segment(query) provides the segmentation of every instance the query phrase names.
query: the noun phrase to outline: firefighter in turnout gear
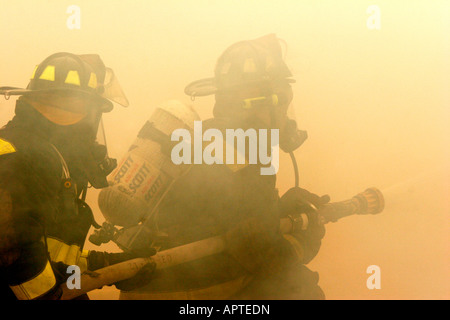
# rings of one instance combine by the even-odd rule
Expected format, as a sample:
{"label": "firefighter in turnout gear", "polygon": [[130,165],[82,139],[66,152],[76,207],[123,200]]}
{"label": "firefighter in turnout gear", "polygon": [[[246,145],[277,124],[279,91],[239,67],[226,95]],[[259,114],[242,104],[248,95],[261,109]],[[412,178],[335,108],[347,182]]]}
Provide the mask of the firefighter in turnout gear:
{"label": "firefighter in turnout gear", "polygon": [[[225,234],[227,248],[225,252],[154,272],[150,284],[135,290],[121,292],[121,299],[323,299],[324,295],[318,284],[318,275],[304,266],[318,253],[325,230],[317,221],[317,215],[311,207],[319,208],[330,200],[328,196],[320,197],[298,187],[291,189],[280,198],[275,187],[276,175],[260,175],[261,164],[227,164],[223,164],[194,164],[188,173],[175,182],[159,205],[156,220],[157,227],[166,237],[160,243],[160,250],[167,249],[211,237]],[[239,42],[229,47],[218,60],[213,78],[196,81],[186,87],[185,92],[192,97],[215,94],[214,118],[203,121],[203,129],[216,128],[225,134],[226,129],[279,129],[280,149],[291,153],[306,139],[306,133],[298,130],[295,121],[287,116],[287,110],[293,97],[291,73],[284,62],[279,40],[273,34],[258,39]],[[294,218],[302,212],[310,222],[291,234],[282,235],[279,229],[280,218],[289,216]]]}
{"label": "firefighter in turnout gear", "polygon": [[[106,68],[99,56],[94,54],[78,55],[67,53],[57,53],[50,56],[35,68],[27,88],[1,87],[0,92],[7,98],[12,95],[20,96],[16,102],[15,115],[0,131],[0,292],[4,299],[59,299],[62,293],[61,287],[69,275],[66,268],[70,265],[78,265],[81,271],[94,270],[136,257],[127,253],[110,253],[82,250],[90,225],[97,226],[91,210],[85,201],[88,184],[96,188],[107,187],[106,177],[116,166],[116,161],[108,157],[106,146],[97,136],[101,122],[102,113],[112,111],[113,101],[127,107],[128,103],[111,69]],[[144,283],[142,273],[147,280],[153,269],[151,264],[136,277],[116,284],[117,287],[129,289]]]}

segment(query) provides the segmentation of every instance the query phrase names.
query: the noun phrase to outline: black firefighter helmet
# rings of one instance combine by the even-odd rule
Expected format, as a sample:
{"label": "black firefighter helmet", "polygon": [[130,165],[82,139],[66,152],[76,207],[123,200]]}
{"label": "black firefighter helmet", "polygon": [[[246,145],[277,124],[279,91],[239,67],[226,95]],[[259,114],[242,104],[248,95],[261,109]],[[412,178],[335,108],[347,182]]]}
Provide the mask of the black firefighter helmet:
{"label": "black firefighter helmet", "polygon": [[247,86],[251,84],[256,84],[267,81],[285,81],[289,83],[295,82],[289,69],[284,61],[281,48],[280,41],[275,34],[271,34],[252,40],[241,41],[233,44],[224,51],[217,61],[215,69],[215,77],[198,80],[191,83],[185,88],[185,93],[191,97],[211,95],[220,91],[229,90],[238,87]]}
{"label": "black firefighter helmet", "polygon": [[[0,94],[2,94],[7,98],[12,95],[19,95],[31,98],[40,96],[51,93],[57,93],[62,96],[67,95],[76,96],[94,101],[95,105],[99,106],[102,112],[108,112],[112,110],[113,106],[112,102],[116,102],[125,107],[128,106],[128,101],[123,92],[111,68],[106,67],[99,56],[95,54],[76,55],[71,53],[63,52],[59,52],[51,55],[35,67],[28,85],[26,89],[14,87],[0,87]],[[65,113],[53,108],[39,108],[39,105],[34,107],[49,120],[58,124],[64,124],[65,120],[60,118],[69,115],[71,110],[64,110]],[[63,108],[63,106],[57,106]]]}

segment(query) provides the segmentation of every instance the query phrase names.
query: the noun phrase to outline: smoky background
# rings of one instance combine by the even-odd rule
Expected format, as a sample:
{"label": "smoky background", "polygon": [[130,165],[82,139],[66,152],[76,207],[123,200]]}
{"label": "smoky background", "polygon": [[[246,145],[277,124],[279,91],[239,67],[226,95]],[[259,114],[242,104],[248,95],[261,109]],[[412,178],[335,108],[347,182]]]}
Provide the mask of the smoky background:
{"label": "smoky background", "polygon": [[[63,51],[78,53],[99,53],[106,65],[113,69],[130,102],[129,109],[118,106],[103,118],[110,156],[120,160],[155,107],[165,100],[177,99],[194,106],[204,120],[212,116],[213,97],[197,98],[194,102],[182,92],[190,81],[212,76],[216,60],[227,47],[237,41],[274,33],[288,44],[286,60],[298,83],[294,84],[294,110],[300,128],[308,131],[309,139],[295,152],[300,170],[300,186],[318,194],[330,194],[332,201],[344,200],[371,186],[379,188],[386,197],[385,212],[376,216],[349,217],[328,226],[320,253],[308,266],[319,273],[321,285],[328,299],[449,299],[449,293],[449,136],[449,73],[449,36],[450,6],[448,1],[290,1],[249,0],[245,1],[126,1],[108,0],[84,1],[0,0],[0,26],[2,33],[2,49],[0,53],[0,85],[25,87],[35,66],[52,53]],[[295,183],[289,156],[281,153],[277,185],[281,195]],[[377,264],[381,269],[381,290],[368,290],[366,268]],[[81,8],[81,29],[70,30],[65,23],[71,14],[65,11],[71,4]],[[0,99],[0,125],[4,125],[14,115],[14,99]],[[381,30],[370,30],[365,23],[371,14],[365,11],[371,4],[380,7]],[[119,293],[113,286],[90,293],[92,299],[116,299]],[[97,222],[104,222],[97,205],[98,190],[90,189],[87,200],[94,210]],[[113,243],[97,247],[86,241],[86,249],[118,251]]]}

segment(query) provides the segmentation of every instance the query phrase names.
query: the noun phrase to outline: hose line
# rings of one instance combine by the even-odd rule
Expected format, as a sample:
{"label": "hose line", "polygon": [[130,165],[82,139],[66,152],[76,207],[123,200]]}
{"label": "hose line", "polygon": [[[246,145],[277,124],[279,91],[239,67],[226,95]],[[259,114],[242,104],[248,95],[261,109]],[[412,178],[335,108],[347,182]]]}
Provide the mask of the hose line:
{"label": "hose line", "polygon": [[295,182],[295,186],[296,188],[299,187],[299,176],[298,167],[295,156],[292,150],[291,152],[289,152],[290,157],[293,165],[294,170]]}

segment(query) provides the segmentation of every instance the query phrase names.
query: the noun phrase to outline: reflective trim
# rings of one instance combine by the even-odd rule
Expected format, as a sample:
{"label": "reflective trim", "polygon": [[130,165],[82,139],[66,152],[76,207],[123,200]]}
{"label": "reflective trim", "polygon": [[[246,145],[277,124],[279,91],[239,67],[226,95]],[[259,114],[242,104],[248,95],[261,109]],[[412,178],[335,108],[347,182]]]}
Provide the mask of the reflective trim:
{"label": "reflective trim", "polygon": [[88,269],[88,260],[89,251],[87,250],[83,250],[81,253],[81,255],[78,261],[78,266],[80,269],[80,270],[82,273]]}
{"label": "reflective trim", "polygon": [[81,251],[79,245],[69,245],[65,243],[60,240],[54,238],[48,237],[47,240],[47,244],[51,260],[55,262],[62,262],[68,265],[76,265],[78,262],[81,255]]}
{"label": "reflective trim", "polygon": [[275,94],[270,95],[272,96],[263,96],[252,98],[244,99],[243,102],[242,107],[245,109],[250,109],[254,107],[255,106],[257,106],[267,102],[270,99],[273,106],[277,106],[278,104],[278,96]]}
{"label": "reflective trim", "polygon": [[0,138],[0,155],[12,153],[16,152],[16,150],[15,148],[10,142]]}
{"label": "reflective trim", "polygon": [[43,295],[52,289],[56,284],[56,279],[52,269],[49,260],[47,263],[43,271],[35,277],[30,280],[23,283],[19,285],[13,286],[9,286],[19,300],[31,300]]}
{"label": "reflective trim", "polygon": [[36,72],[39,66],[40,65],[36,65],[31,77],[30,80],[34,79],[35,75]]}
{"label": "reflective trim", "polygon": [[39,79],[43,80],[54,81],[55,81],[55,66],[49,65],[44,69],[44,70],[40,76]]}
{"label": "reflective trim", "polygon": [[97,87],[97,77],[95,73],[91,73],[90,76],[88,84],[88,86],[94,89],[98,88]]}
{"label": "reflective trim", "polygon": [[80,86],[80,80],[78,72],[75,70],[70,70],[67,75],[65,81],[66,84],[71,84],[75,85]]}
{"label": "reflective trim", "polygon": [[304,250],[300,242],[293,236],[289,234],[284,234],[283,237],[287,240],[288,240],[294,249],[297,255],[297,256],[300,260],[303,259],[304,255]]}

